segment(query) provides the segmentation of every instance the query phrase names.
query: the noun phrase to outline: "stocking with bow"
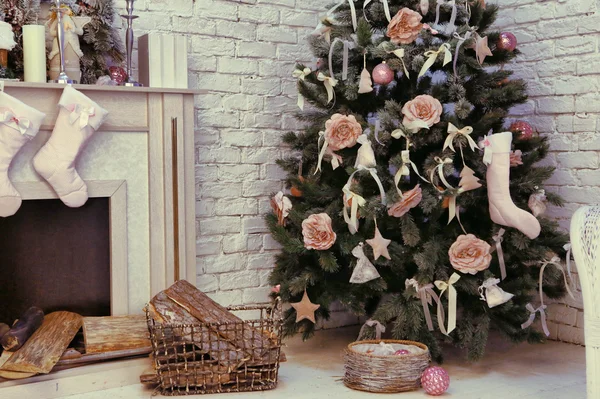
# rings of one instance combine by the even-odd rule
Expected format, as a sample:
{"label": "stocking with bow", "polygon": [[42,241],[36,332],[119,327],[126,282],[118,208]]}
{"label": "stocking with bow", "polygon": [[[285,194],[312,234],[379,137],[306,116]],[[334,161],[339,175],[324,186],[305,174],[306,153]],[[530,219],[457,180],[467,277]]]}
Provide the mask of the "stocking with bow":
{"label": "stocking with bow", "polygon": [[83,94],[68,85],[63,92],[59,104],[59,112],[53,132],[50,138],[33,159],[34,168],[52,187],[64,203],[70,207],[79,207],[85,204],[88,198],[87,186],[75,169],[74,164],[79,153],[89,139],[105,120],[108,112]]}

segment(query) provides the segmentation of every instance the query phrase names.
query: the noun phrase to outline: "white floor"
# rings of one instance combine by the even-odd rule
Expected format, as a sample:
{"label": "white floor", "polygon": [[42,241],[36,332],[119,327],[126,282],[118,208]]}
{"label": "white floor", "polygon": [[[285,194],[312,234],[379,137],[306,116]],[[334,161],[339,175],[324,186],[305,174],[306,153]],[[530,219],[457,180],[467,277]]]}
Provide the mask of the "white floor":
{"label": "white floor", "polygon": [[[460,352],[451,351],[444,365],[451,377],[451,387],[443,397],[466,399],[514,399],[518,398],[531,399],[585,399],[585,348],[578,346],[550,341],[545,345],[511,344],[495,338],[490,344],[484,360],[475,364],[467,364]],[[328,398],[350,399],[385,396],[354,391],[345,387],[340,380],[343,374],[342,349],[356,338],[357,328],[345,328],[318,332],[316,337],[304,343],[296,338],[288,341],[285,350],[289,362],[281,364],[279,387],[272,391],[234,394],[219,394],[229,398],[315,399]],[[152,391],[140,385],[133,385],[114,389],[67,397],[71,399],[126,399],[151,398]],[[415,392],[403,393],[401,399],[432,398],[420,390]]]}

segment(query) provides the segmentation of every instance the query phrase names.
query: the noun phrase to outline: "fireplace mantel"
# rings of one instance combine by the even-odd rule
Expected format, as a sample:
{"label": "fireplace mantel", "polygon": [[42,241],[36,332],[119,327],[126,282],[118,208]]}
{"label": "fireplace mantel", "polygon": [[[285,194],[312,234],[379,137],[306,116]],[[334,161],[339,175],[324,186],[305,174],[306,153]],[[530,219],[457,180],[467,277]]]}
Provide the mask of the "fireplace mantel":
{"label": "fireplace mantel", "polygon": [[[169,286],[177,279],[186,279],[194,284],[196,274],[194,144],[194,97],[199,91],[180,89],[135,88],[80,85],[74,86],[110,112],[106,122],[92,138],[77,160],[77,169],[90,188],[90,196],[116,197],[111,202],[111,293],[112,311],[114,315],[140,313],[144,305],[153,295]],[[26,200],[54,198],[49,186],[36,174],[31,165],[31,159],[48,138],[53,128],[58,113],[57,104],[64,86],[57,84],[39,84],[6,82],[5,92],[47,114],[39,135],[23,149],[14,160],[9,175]]]}

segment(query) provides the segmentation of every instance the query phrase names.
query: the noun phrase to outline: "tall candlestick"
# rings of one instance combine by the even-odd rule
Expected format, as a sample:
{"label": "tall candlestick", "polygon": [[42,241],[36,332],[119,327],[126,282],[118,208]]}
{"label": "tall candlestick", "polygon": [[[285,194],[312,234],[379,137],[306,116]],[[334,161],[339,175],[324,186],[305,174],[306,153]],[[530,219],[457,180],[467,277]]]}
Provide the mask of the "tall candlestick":
{"label": "tall candlestick", "polygon": [[45,27],[42,25],[26,25],[22,27],[23,31],[23,51],[24,73],[24,82],[46,82],[46,62],[45,39]]}
{"label": "tall candlestick", "polygon": [[132,55],[134,38],[134,34],[132,26],[132,21],[139,17],[133,15],[134,7],[134,0],[126,0],[126,6],[127,14],[120,16],[127,20],[126,40],[127,62],[127,79],[124,86],[141,86],[141,84],[134,80],[132,76]]}
{"label": "tall candlestick", "polygon": [[77,81],[70,79],[66,73],[65,68],[65,56],[64,52],[65,48],[65,35],[63,23],[63,14],[61,14],[65,11],[61,8],[61,0],[54,0],[56,10],[57,26],[57,38],[59,51],[60,63],[60,70],[58,78],[52,82],[56,83],[69,84],[77,83]]}

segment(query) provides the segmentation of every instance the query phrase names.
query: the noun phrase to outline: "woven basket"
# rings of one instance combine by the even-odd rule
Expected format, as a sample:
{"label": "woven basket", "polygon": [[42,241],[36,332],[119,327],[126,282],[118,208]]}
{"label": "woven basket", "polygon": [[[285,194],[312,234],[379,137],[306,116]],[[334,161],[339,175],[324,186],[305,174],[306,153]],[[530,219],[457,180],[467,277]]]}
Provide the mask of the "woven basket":
{"label": "woven basket", "polygon": [[[381,393],[394,393],[414,390],[420,388],[420,378],[424,370],[429,366],[430,356],[427,346],[419,342],[400,340],[365,340],[352,343],[345,349],[345,374],[343,382],[348,387],[356,390]],[[377,344],[381,342],[392,344],[414,345],[426,351],[419,353],[413,353],[402,355],[374,355],[356,351],[353,347],[363,344]]]}

